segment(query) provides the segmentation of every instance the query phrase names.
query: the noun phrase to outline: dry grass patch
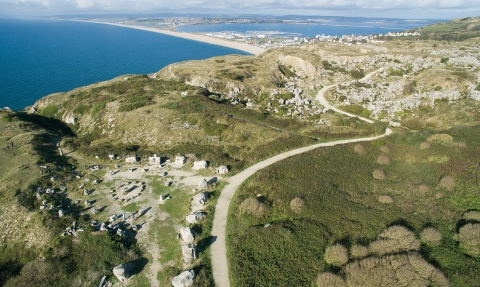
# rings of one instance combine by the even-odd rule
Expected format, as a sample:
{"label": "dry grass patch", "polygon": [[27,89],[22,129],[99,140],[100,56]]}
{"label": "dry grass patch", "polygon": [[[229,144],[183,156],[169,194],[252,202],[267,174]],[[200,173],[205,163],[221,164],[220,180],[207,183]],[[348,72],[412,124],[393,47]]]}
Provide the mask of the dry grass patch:
{"label": "dry grass patch", "polygon": [[449,145],[452,143],[453,143],[453,137],[447,134],[436,134],[429,136],[427,139],[428,142],[432,143],[436,143],[440,144]]}
{"label": "dry grass patch", "polygon": [[386,204],[390,204],[394,202],[392,197],[388,195],[380,195],[380,197],[379,195],[377,199],[378,201],[378,202]]}
{"label": "dry grass patch", "polygon": [[385,155],[381,155],[377,157],[377,163],[379,164],[386,165],[390,165],[391,162],[389,157]]}
{"label": "dry grass patch", "polygon": [[303,199],[299,198],[300,197],[295,197],[290,203],[290,208],[296,213],[297,213],[301,212],[304,206],[304,202]]}
{"label": "dry grass patch", "polygon": [[356,259],[360,259],[368,256],[369,254],[368,248],[366,246],[360,245],[354,245],[351,247],[350,254],[351,258]]}
{"label": "dry grass patch", "polygon": [[442,235],[439,231],[434,228],[430,227],[426,228],[420,233],[420,241],[428,245],[434,246],[440,244],[440,243],[442,239]]}
{"label": "dry grass patch", "polygon": [[418,191],[421,193],[426,193],[430,192],[430,187],[428,185],[424,184],[420,184],[418,187]]}
{"label": "dry grass patch", "polygon": [[348,262],[348,251],[344,246],[340,244],[335,244],[337,245],[329,246],[326,250],[324,256],[325,261],[329,264],[338,267],[343,265]]}
{"label": "dry grass patch", "polygon": [[258,218],[267,216],[270,212],[270,207],[260,201],[256,198],[249,198],[245,200],[240,204],[239,209],[242,214],[248,214]]}
{"label": "dry grass patch", "polygon": [[376,169],[375,171],[374,169],[372,176],[373,174],[373,178],[378,180],[382,180],[386,178],[385,172],[382,170]]}
{"label": "dry grass patch", "polygon": [[390,153],[391,151],[390,147],[385,145],[384,145],[380,147],[380,150],[385,153]]}
{"label": "dry grass patch", "polygon": [[431,146],[432,145],[428,142],[422,142],[419,146],[419,148],[423,150],[424,149],[429,149]]}
{"label": "dry grass patch", "polygon": [[455,183],[455,179],[451,176],[443,176],[439,182],[438,186],[441,187],[442,187],[450,191],[453,190]]}
{"label": "dry grass patch", "polygon": [[415,251],[420,249],[420,244],[416,237],[414,233],[405,227],[397,225],[388,228],[378,236],[378,239],[370,244],[368,248],[371,253],[382,256],[383,255],[402,252],[415,250]]}
{"label": "dry grass patch", "polygon": [[319,275],[316,282],[318,287],[346,287],[346,284],[343,278],[339,276],[329,272],[324,272]]}
{"label": "dry grass patch", "polygon": [[365,148],[362,144],[358,144],[354,146],[354,152],[358,154],[362,154],[365,153]]}
{"label": "dry grass patch", "polygon": [[455,239],[459,242],[461,250],[462,248],[465,253],[471,256],[476,257],[480,257],[480,224],[474,223],[468,223],[460,228],[458,234],[455,235]]}

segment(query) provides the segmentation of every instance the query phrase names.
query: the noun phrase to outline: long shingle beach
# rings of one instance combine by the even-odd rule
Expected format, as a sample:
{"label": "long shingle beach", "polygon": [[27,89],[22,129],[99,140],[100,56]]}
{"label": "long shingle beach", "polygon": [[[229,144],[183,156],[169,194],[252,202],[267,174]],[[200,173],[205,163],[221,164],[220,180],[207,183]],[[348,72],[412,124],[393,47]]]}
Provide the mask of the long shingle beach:
{"label": "long shingle beach", "polygon": [[212,44],[243,51],[255,55],[257,55],[265,51],[263,48],[251,45],[245,43],[237,42],[210,36],[198,34],[179,32],[163,29],[153,27],[149,27],[137,25],[128,25],[115,23],[92,21],[81,21],[86,22],[94,23],[111,25],[141,30],[168,35],[181,38]]}

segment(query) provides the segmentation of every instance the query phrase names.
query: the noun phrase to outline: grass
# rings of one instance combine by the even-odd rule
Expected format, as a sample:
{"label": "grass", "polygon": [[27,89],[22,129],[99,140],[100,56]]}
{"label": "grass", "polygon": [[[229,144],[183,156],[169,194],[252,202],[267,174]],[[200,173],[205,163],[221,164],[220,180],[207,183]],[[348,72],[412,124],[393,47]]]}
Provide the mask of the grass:
{"label": "grass", "polygon": [[[420,253],[426,261],[440,269],[453,286],[478,286],[479,276],[475,270],[480,270],[480,261],[465,254],[454,239],[455,227],[463,212],[480,208],[477,202],[479,179],[475,174],[479,172],[477,159],[480,126],[468,127],[463,126],[440,132],[427,130],[419,132],[400,132],[375,143],[364,143],[365,153],[356,154],[353,145],[324,148],[290,158],[258,172],[244,183],[235,196],[230,209],[227,227],[227,246],[232,286],[260,285],[265,286],[311,286],[320,272],[339,272],[324,261],[323,256],[328,246],[340,244],[348,248],[357,244],[367,246],[387,227],[395,225],[403,226],[412,231],[418,237],[425,227],[435,227],[443,237],[441,244],[433,246],[421,246]],[[263,218],[240,213],[239,207],[244,200],[262,194],[261,201],[271,208],[271,213]],[[432,144],[429,149],[420,149],[419,145],[432,135],[438,133],[450,134],[456,142],[466,142],[466,148],[459,149],[440,144]],[[450,191],[438,186],[439,180],[448,174],[455,178],[455,187]],[[388,146],[390,165],[380,165],[375,161],[382,153],[382,146]],[[296,196],[305,202],[301,212],[293,211],[289,204]],[[386,178],[381,181],[373,180],[372,171],[379,168],[385,169]],[[427,162],[432,155],[449,157],[449,162]],[[378,195],[389,195],[394,201],[387,204],[378,201]],[[430,186],[430,191],[422,194],[416,190],[421,183]],[[271,227],[263,227],[268,223]]]}

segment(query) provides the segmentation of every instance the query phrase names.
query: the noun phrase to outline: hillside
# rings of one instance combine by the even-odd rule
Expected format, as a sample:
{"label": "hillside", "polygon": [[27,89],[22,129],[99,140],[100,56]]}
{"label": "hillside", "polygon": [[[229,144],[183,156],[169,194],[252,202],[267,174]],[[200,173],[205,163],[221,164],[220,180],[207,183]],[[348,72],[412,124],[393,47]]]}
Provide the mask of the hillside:
{"label": "hillside", "polygon": [[461,18],[452,20],[448,22],[443,22],[423,27],[415,30],[421,32],[421,39],[435,40],[448,41],[462,41],[473,38],[476,38],[480,36],[480,17],[469,17],[465,18]]}
{"label": "hillside", "polygon": [[[14,141],[14,149],[4,148],[0,153],[5,163],[0,169],[3,199],[2,223],[19,231],[2,246],[2,281],[16,287],[35,279],[47,286],[73,278],[76,286],[97,286],[102,275],[117,286],[164,286],[184,270],[194,270],[196,286],[214,286],[209,254],[212,242],[210,234],[215,204],[229,178],[260,161],[293,149],[321,142],[381,135],[388,126],[395,131],[393,136],[362,145],[350,145],[318,149],[304,155],[291,158],[258,173],[240,189],[230,213],[232,265],[237,267],[234,282],[238,287],[253,284],[245,274],[259,274],[264,285],[312,285],[318,276],[340,276],[341,281],[354,282],[358,278],[345,276],[344,270],[350,270],[373,253],[343,258],[339,263],[325,255],[327,247],[340,244],[340,254],[354,246],[361,249],[381,239],[392,225],[408,227],[407,236],[415,243],[425,228],[432,227],[444,238],[441,245],[426,245],[384,253],[371,263],[413,260],[428,267],[434,279],[472,287],[476,274],[462,269],[460,275],[454,273],[460,261],[473,270],[478,267],[476,242],[458,240],[462,223],[475,224],[477,219],[463,218],[466,212],[480,210],[477,200],[477,141],[480,101],[479,38],[461,42],[400,40],[367,44],[319,43],[270,50],[258,56],[225,56],[173,64],[151,75],[126,75],[107,81],[44,97],[25,112],[2,111],[2,134],[5,144]],[[255,262],[267,262],[278,255],[288,262],[295,257],[295,267],[279,264],[260,272],[248,264],[248,254],[255,254]],[[327,101],[342,110],[370,119],[373,124],[338,113],[317,101],[319,91],[326,86]],[[126,284],[113,277],[112,267],[125,263],[133,268]],[[105,260],[93,262],[84,253],[96,252]],[[267,213],[257,217],[245,201]],[[192,167],[202,159],[207,168],[197,170]],[[44,275],[57,268],[62,270],[56,277]],[[16,219],[29,223],[25,229],[18,228]],[[191,203],[197,201],[202,210],[199,215]],[[295,252],[283,251],[278,245],[292,247]],[[185,227],[191,231],[192,238],[184,238]],[[381,257],[404,252],[406,257]],[[46,193],[47,188],[56,190],[54,196]],[[278,284],[269,280],[280,274]],[[408,266],[406,272],[421,272]]]}

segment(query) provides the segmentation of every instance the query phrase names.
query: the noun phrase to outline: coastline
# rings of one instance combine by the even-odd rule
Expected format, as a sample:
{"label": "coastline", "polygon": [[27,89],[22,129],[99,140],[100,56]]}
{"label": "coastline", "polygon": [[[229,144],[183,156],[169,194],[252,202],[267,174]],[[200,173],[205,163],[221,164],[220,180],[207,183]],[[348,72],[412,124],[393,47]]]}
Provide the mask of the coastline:
{"label": "coastline", "polygon": [[200,34],[196,34],[181,32],[177,32],[153,27],[149,27],[137,25],[129,25],[114,23],[93,21],[83,20],[72,20],[75,21],[102,24],[135,29],[146,31],[163,34],[180,38],[207,43],[209,44],[221,46],[246,52],[254,55],[258,55],[265,51],[264,49],[259,47],[250,45],[243,43],[221,39],[221,38],[212,37]]}

